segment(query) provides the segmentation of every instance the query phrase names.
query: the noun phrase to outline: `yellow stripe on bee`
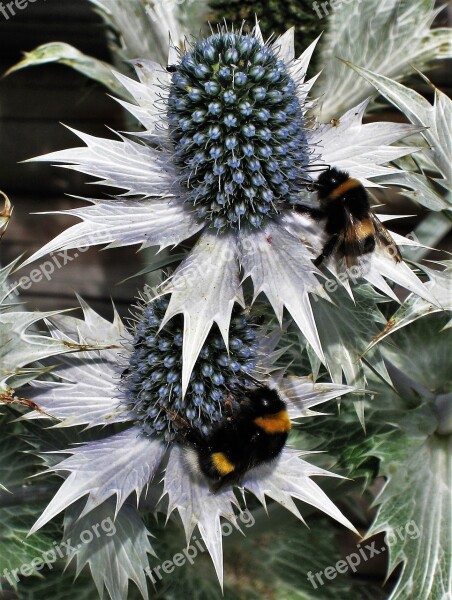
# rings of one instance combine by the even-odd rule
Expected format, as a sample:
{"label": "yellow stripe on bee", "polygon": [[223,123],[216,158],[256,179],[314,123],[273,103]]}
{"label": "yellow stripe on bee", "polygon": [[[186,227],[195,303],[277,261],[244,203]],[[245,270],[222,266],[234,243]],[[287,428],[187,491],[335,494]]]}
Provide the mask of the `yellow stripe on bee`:
{"label": "yellow stripe on bee", "polygon": [[224,476],[234,471],[235,467],[228,459],[224,453],[220,452],[216,452],[211,455],[213,464],[219,473]]}
{"label": "yellow stripe on bee", "polygon": [[290,431],[291,427],[290,419],[286,410],[283,410],[275,414],[268,415],[256,418],[254,421],[257,425],[267,433],[271,434],[276,433],[287,433]]}
{"label": "yellow stripe on bee", "polygon": [[348,179],[342,183],[329,194],[328,199],[334,200],[340,197],[350,190],[361,186],[361,184],[358,180],[353,178]]}
{"label": "yellow stripe on bee", "polygon": [[356,223],[355,228],[357,238],[361,240],[366,238],[375,234],[375,229],[371,220],[369,219],[365,219]]}

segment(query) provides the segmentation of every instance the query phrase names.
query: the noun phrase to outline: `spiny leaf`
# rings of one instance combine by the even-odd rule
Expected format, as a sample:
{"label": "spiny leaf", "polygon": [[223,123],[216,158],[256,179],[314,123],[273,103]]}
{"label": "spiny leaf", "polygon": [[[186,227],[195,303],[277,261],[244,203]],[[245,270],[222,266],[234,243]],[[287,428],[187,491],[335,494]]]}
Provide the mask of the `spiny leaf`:
{"label": "spiny leaf", "polygon": [[[30,454],[25,453],[28,447],[21,439],[9,422],[10,415],[1,415],[0,420],[0,477],[2,484],[0,491],[0,573],[4,579],[0,584],[0,590],[6,579],[12,587],[16,587],[19,580],[30,575],[39,575],[36,564],[31,564],[34,559],[41,556],[45,552],[53,548],[53,539],[47,534],[41,534],[29,539],[27,535],[34,520],[37,509],[44,506],[37,493],[33,492],[38,486],[27,481],[28,477],[36,473],[39,461]],[[20,569],[19,573],[13,573],[13,569]]]}
{"label": "spiny leaf", "polygon": [[103,19],[113,30],[116,34],[115,52],[124,59],[149,58],[163,64],[167,61],[168,55],[169,39],[177,46],[182,43],[186,32],[179,22],[179,10],[180,2],[151,2],[144,0],[89,0],[97,9]]}
{"label": "spiny leaf", "polygon": [[413,124],[425,128],[421,133],[429,145],[429,150],[426,154],[430,163],[436,171],[442,174],[444,181],[450,185],[450,158],[452,154],[451,144],[452,134],[452,101],[442,92],[430,84],[434,91],[434,104],[432,105],[422,96],[413,90],[389,78],[353,64],[346,63],[371,84],[385,97],[401,111]]}
{"label": "spiny leaf", "polygon": [[[115,503],[110,500],[95,509],[87,516],[78,518],[83,508],[83,502],[78,503],[66,511],[65,520],[65,540],[69,540],[73,548],[66,559],[69,565],[75,558],[78,576],[86,565],[90,568],[99,596],[102,598],[105,586],[112,600],[128,600],[129,579],[136,584],[144,599],[148,598],[146,569],[149,565],[148,554],[154,554],[149,539],[150,535],[135,508],[129,505],[124,505],[115,517]],[[87,531],[92,532],[88,537]]]}
{"label": "spiny leaf", "polygon": [[374,339],[368,348],[370,349],[385,338],[420,318],[437,313],[448,312],[452,311],[452,261],[446,261],[440,264],[447,266],[444,271],[433,270],[426,267],[421,268],[429,274],[430,280],[426,285],[440,304],[436,306],[414,294],[410,294],[404,303],[390,319],[385,327]]}
{"label": "spiny leaf", "polygon": [[316,92],[323,97],[322,118],[338,117],[341,113],[370,95],[372,88],[363,84],[345,64],[340,62],[338,58],[359,65],[393,79],[401,80],[411,72],[413,64],[421,69],[435,59],[444,58],[450,55],[450,32],[446,29],[429,29],[440,9],[434,9],[435,0],[420,0],[416,3],[409,0],[365,0],[365,2],[342,2],[340,7],[330,13],[328,20],[328,31],[323,40],[321,63],[325,67]]}
{"label": "spiny leaf", "polygon": [[[384,299],[381,295],[374,291],[367,285],[353,289],[354,302],[343,287],[336,283],[336,288],[331,295],[334,306],[319,298],[313,305],[316,321],[323,324],[319,331],[326,358],[326,364],[333,380],[337,383],[342,383],[342,374],[344,374],[348,385],[362,388],[366,385],[361,357],[369,342],[378,330],[378,324],[383,325],[386,321],[378,306],[378,302]],[[380,352],[369,357],[374,367],[385,377],[387,377]]]}
{"label": "spiny leaf", "polygon": [[84,54],[69,44],[57,42],[53,42],[39,46],[30,52],[26,52],[24,58],[18,63],[9,69],[5,74],[8,75],[25,68],[32,66],[38,66],[50,63],[59,63],[70,67],[86,76],[99,82],[116,95],[126,99],[130,100],[129,94],[113,74],[113,67],[107,63],[88,55]]}
{"label": "spiny leaf", "polygon": [[381,461],[381,474],[387,477],[387,482],[377,501],[379,508],[377,516],[367,536],[385,531],[390,553],[389,573],[401,562],[405,563],[402,572],[390,600],[405,600],[408,596],[421,600],[428,600],[445,598],[452,593],[452,561],[448,550],[452,542],[450,524],[450,508],[451,498],[449,486],[452,479],[452,436],[433,436],[416,438],[396,432],[391,440],[387,440],[376,452]]}
{"label": "spiny leaf", "polygon": [[452,540],[450,521],[452,466],[452,439],[450,435],[450,391],[452,384],[450,369],[450,350],[452,339],[452,331],[448,329],[438,333],[448,318],[435,316],[417,321],[384,342],[385,352],[395,366],[389,370],[397,396],[391,393],[381,394],[372,416],[373,421],[379,420],[389,432],[368,451],[380,460],[380,474],[386,477],[386,484],[376,501],[378,513],[367,535],[385,531],[389,548],[389,574],[402,562],[402,571],[390,600],[404,600],[408,597],[424,600],[448,598],[452,591],[452,562],[449,550]]}
{"label": "spiny leaf", "polygon": [[[7,383],[11,377],[20,375],[20,369],[28,365],[49,357],[79,350],[88,350],[92,347],[70,341],[54,339],[50,336],[37,333],[28,333],[31,326],[43,319],[51,317],[59,313],[54,311],[45,313],[35,312],[0,312],[0,387],[6,388]],[[98,348],[97,343],[93,348]]]}

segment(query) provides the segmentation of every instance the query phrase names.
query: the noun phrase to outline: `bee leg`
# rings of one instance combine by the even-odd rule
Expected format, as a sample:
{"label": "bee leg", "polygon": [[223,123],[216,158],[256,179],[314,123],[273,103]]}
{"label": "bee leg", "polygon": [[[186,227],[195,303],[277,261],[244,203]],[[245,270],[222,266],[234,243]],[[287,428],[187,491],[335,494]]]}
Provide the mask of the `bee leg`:
{"label": "bee leg", "polygon": [[197,447],[204,445],[204,441],[201,434],[197,432],[191,427],[189,422],[177,413],[165,407],[161,406],[162,409],[166,412],[177,428],[176,434],[177,438],[181,441],[186,441],[191,444]]}
{"label": "bee leg", "polygon": [[336,233],[331,236],[324,246],[321,253],[314,261],[314,266],[319,267],[323,262],[323,261],[330,257],[334,250],[337,244],[339,234]]}
{"label": "bee leg", "polygon": [[233,414],[233,402],[234,398],[232,394],[228,393],[230,394],[227,394],[226,399],[224,404],[225,412],[227,416],[228,419],[232,418]]}
{"label": "bee leg", "polygon": [[209,485],[209,490],[212,494],[216,494],[225,484],[225,483],[222,478],[221,480],[218,481]]}
{"label": "bee leg", "polygon": [[314,220],[319,221],[325,218],[325,216],[324,212],[319,209],[314,208],[304,205],[294,205],[293,207],[296,213],[301,214],[307,214],[313,218]]}
{"label": "bee leg", "polygon": [[190,428],[190,425],[187,420],[186,420],[177,413],[165,407],[161,406],[160,408],[162,408],[168,415],[175,424],[179,427],[183,429]]}
{"label": "bee leg", "polygon": [[241,478],[235,473],[230,473],[230,474],[223,476],[221,479],[210,484],[209,488],[212,494],[216,494],[224,488],[235,484],[239,484]]}

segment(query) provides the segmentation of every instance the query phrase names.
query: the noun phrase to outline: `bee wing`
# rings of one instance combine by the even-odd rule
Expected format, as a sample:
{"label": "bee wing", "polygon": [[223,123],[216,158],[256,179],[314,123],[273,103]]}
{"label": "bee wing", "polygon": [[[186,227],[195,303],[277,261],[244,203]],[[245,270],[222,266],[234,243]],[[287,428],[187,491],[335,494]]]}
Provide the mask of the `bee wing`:
{"label": "bee wing", "polygon": [[362,222],[353,217],[353,215],[348,211],[345,212],[346,219],[346,223],[340,243],[341,252],[346,262],[347,268],[358,265],[361,259],[366,252],[365,243],[365,238],[359,235],[359,233]]}
{"label": "bee wing", "polygon": [[370,217],[372,222],[376,233],[376,238],[384,247],[392,249],[391,255],[396,262],[402,262],[402,257],[398,247],[396,243],[392,237],[389,232],[380,220],[371,212]]}

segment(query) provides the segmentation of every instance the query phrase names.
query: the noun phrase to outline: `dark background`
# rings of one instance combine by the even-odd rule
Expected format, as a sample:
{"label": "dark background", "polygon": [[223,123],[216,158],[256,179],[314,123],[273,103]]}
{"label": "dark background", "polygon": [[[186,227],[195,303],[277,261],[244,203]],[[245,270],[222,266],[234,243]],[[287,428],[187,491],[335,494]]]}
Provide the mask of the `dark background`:
{"label": "dark background", "polygon": [[[2,242],[0,259],[3,266],[24,253],[30,255],[68,226],[80,220],[69,217],[33,215],[37,212],[73,208],[84,203],[64,195],[96,196],[101,190],[83,184],[91,178],[70,170],[53,167],[45,163],[21,164],[25,160],[45,153],[79,145],[77,138],[63,127],[62,123],[92,134],[107,137],[112,135],[105,125],[120,130],[126,128],[121,107],[107,95],[105,88],[63,65],[50,64],[22,70],[0,79],[0,189],[8,195],[14,206],[14,214]],[[115,284],[141,269],[142,260],[135,247],[123,248],[100,252],[98,247],[94,247],[54,273],[51,280],[35,283],[21,294],[29,310],[50,310],[75,306],[74,290],[78,292],[97,310],[111,315],[111,296],[122,313],[127,313],[127,307],[144,281],[138,278],[119,286]],[[111,61],[102,21],[86,0],[38,0],[6,21],[0,12],[0,75],[19,61],[24,51],[30,51],[40,44],[57,41],[69,43],[85,53],[107,61]],[[35,264],[12,275],[13,282],[27,275]]]}

